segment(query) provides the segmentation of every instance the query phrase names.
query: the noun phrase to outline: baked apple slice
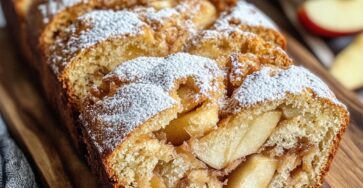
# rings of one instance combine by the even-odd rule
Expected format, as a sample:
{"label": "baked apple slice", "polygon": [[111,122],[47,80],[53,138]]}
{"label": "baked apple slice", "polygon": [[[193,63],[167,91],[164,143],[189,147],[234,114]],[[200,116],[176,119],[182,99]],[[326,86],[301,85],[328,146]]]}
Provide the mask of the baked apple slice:
{"label": "baked apple slice", "polygon": [[180,145],[191,137],[199,137],[203,136],[206,132],[210,131],[216,127],[218,120],[218,110],[219,108],[217,104],[211,104],[207,103],[209,104],[204,104],[200,107],[193,111],[189,112],[174,120],[170,122],[170,124],[166,127],[164,131],[166,134],[167,140],[176,145]]}
{"label": "baked apple slice", "polygon": [[227,186],[229,188],[238,188],[267,187],[272,179],[277,167],[278,162],[276,159],[272,159],[268,157],[258,154],[257,154],[248,158],[246,162],[240,166],[230,174],[228,179]]}
{"label": "baked apple slice", "polygon": [[256,152],[263,144],[271,134],[278,123],[281,117],[282,113],[279,111],[272,111],[263,114],[252,121],[247,132],[241,141],[232,157],[229,158],[229,161],[233,161],[244,156],[246,156]]}
{"label": "baked apple slice", "polygon": [[150,184],[151,188],[167,188],[164,182],[160,176],[158,175],[154,175],[152,179],[151,180]]}
{"label": "baked apple slice", "polygon": [[193,151],[199,159],[214,168],[218,169],[222,169],[235,160],[256,152],[263,144],[270,135],[278,123],[282,113],[279,111],[270,111],[256,117],[249,121],[243,114],[228,118],[223,121],[218,129],[200,139],[193,139],[190,141],[191,147]]}

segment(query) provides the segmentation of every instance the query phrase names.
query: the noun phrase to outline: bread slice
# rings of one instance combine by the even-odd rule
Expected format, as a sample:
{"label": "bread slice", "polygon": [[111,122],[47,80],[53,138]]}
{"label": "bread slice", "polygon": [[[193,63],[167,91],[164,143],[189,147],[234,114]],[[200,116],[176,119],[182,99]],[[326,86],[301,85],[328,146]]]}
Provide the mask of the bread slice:
{"label": "bread slice", "polygon": [[[49,51],[44,51],[48,49],[49,45],[53,44],[58,33],[65,29],[79,17],[95,9],[108,9],[117,10],[125,8],[129,8],[133,6],[140,5],[152,6],[154,5],[160,7],[160,1],[154,0],[135,0],[131,1],[125,0],[73,0],[62,1],[54,0],[37,0],[32,2],[27,15],[28,19],[28,31],[30,35],[32,45],[36,46],[40,45],[44,52],[47,56]],[[167,1],[170,2],[161,4],[167,7],[171,6],[172,1]]]}
{"label": "bread slice", "polygon": [[234,30],[238,29],[242,31],[246,31],[251,32],[256,34],[262,38],[266,41],[271,43],[284,49],[286,48],[286,40],[284,36],[279,31],[277,27],[271,19],[253,5],[243,0],[237,0],[236,4],[229,9],[224,12],[222,12],[220,17],[218,18],[213,26],[214,29],[221,30]]}
{"label": "bread slice", "polygon": [[[142,187],[151,185],[154,176],[160,177],[167,187],[173,187],[178,184],[221,184],[214,176],[212,170],[195,158],[192,154],[188,152],[188,161],[178,152],[178,148],[167,142],[168,132],[163,130],[171,120],[181,118],[180,114],[193,113],[193,109],[188,113],[182,104],[186,104],[183,96],[178,94],[178,88],[186,87],[191,89],[194,102],[201,105],[209,103],[216,104],[223,92],[222,82],[223,74],[214,61],[209,59],[184,53],[178,53],[165,58],[151,57],[142,57],[123,63],[104,78],[104,82],[98,89],[98,94],[91,99],[90,104],[82,114],[85,138],[92,158],[101,159],[103,168],[109,179],[116,185]],[[199,135],[203,135],[204,129],[199,129]],[[195,176],[204,176],[204,182]],[[214,114],[214,118],[218,119],[218,114]],[[195,117],[199,115],[190,115]]]}
{"label": "bread slice", "polygon": [[[107,179],[115,185],[138,187],[155,185],[169,187],[183,187],[186,183],[197,184],[200,180],[190,177],[190,173],[199,176],[205,175],[204,185],[211,183],[218,187],[222,186],[225,179],[228,187],[236,187],[244,185],[260,185],[272,187],[302,186],[315,187],[320,185],[336,149],[340,138],[349,120],[345,106],[340,103],[322,81],[305,69],[291,65],[283,68],[272,65],[263,65],[257,70],[243,76],[242,82],[234,86],[230,97],[225,95],[223,84],[222,71],[213,60],[185,53],[178,53],[165,58],[141,57],[121,64],[112,72],[103,78],[103,83],[94,91],[94,95],[81,117],[83,123],[85,140],[88,146],[92,166],[101,168]],[[183,106],[190,99],[176,90],[190,88],[198,106],[192,110]],[[192,160],[181,160],[178,151],[182,145]],[[223,97],[227,98],[222,105],[220,102]],[[218,111],[216,115],[213,104],[217,106]],[[95,161],[102,161],[98,166]],[[264,167],[270,171],[263,171]]]}
{"label": "bread slice", "polygon": [[[143,7],[154,8],[155,10],[168,9],[173,9],[182,4],[188,4],[193,5],[194,8],[188,8],[184,10],[197,10],[197,7],[201,6],[201,13],[206,13],[205,11],[213,7],[209,2],[204,0],[200,3],[195,0],[180,1],[172,0],[135,0],[131,1],[125,0],[78,0],[64,1],[46,0],[44,1],[36,1],[32,3],[28,15],[27,13],[28,20],[27,22],[29,35],[31,39],[31,44],[35,46],[41,45],[40,46],[42,50],[42,55],[49,55],[50,52],[46,49],[55,42],[57,35],[65,29],[79,17],[93,10],[102,10],[106,9],[111,10],[118,10],[143,6]],[[208,19],[199,19],[202,20],[214,19],[214,17],[207,13]],[[189,15],[193,17],[193,13]]]}
{"label": "bread slice", "polygon": [[[337,148],[340,138],[349,122],[349,115],[344,105],[337,101],[334,95],[322,81],[306,70],[300,67],[293,66],[286,69],[282,69],[274,67],[266,67],[246,77],[242,85],[233,92],[218,129],[199,139],[191,140],[190,144],[192,149],[199,159],[213,167],[219,169],[225,168],[239,158],[245,159],[249,163],[249,155],[256,153],[277,161],[277,166],[273,176],[266,176],[261,182],[269,182],[269,187],[316,187],[320,186]],[[230,184],[235,186],[235,182],[244,182],[245,175],[235,175],[241,180],[233,180]],[[214,154],[219,151],[224,157]],[[250,174],[256,173],[251,169]],[[244,172],[240,173],[249,174]]]}
{"label": "bread slice", "polygon": [[140,8],[132,12],[127,10],[118,11],[106,10],[98,10],[92,11],[80,17],[72,24],[60,33],[58,35],[55,40],[56,42],[50,46],[51,55],[47,59],[48,62],[63,83],[71,102],[79,107],[86,95],[92,85],[97,85],[102,77],[117,65],[127,60],[140,56],[164,56],[174,51],[179,51],[183,48],[184,42],[192,33],[190,29],[196,29],[204,27],[206,23],[199,21],[206,17],[210,17],[206,12],[216,13],[213,11],[206,11],[212,6],[205,6],[206,1],[198,1],[190,0],[177,5],[171,9],[166,9],[156,10],[152,8],[146,9]]}

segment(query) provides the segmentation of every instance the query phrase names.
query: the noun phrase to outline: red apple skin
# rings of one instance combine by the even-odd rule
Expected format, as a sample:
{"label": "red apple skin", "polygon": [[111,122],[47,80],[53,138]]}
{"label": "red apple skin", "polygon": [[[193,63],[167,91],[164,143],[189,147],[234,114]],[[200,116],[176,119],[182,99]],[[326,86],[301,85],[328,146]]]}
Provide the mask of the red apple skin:
{"label": "red apple skin", "polygon": [[338,32],[329,30],[322,27],[315,23],[309,16],[305,10],[304,6],[302,6],[298,11],[297,13],[299,21],[310,31],[315,34],[320,36],[332,38],[338,37],[351,35],[356,34],[362,31],[363,31],[363,30],[354,31],[350,32]]}

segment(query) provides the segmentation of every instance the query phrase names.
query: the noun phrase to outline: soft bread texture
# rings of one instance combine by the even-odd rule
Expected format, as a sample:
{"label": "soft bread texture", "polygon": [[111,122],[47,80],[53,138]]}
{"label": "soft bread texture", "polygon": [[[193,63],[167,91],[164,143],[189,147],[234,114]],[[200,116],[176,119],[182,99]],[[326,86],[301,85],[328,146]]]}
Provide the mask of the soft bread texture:
{"label": "soft bread texture", "polygon": [[85,154],[92,170],[98,174],[103,185],[114,187],[308,187],[319,187],[335,153],[340,139],[349,121],[349,115],[346,109],[323,82],[304,68],[294,66],[293,62],[285,52],[286,41],[273,22],[258,9],[244,1],[150,0],[131,1],[115,0],[110,1],[96,0],[49,0],[35,1],[25,0],[6,4],[16,14],[21,27],[13,28],[23,33],[19,38],[23,52],[38,70],[48,98],[57,111],[81,153]]}

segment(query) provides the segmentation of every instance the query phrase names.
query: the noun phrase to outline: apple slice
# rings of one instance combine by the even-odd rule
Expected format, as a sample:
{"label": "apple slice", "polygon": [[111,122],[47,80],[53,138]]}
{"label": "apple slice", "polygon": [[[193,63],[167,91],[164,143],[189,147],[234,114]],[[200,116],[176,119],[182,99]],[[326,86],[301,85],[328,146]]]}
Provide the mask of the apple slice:
{"label": "apple slice", "polygon": [[162,178],[158,175],[154,175],[150,182],[150,187],[153,188],[166,188],[166,187],[165,183],[164,183]]}
{"label": "apple slice", "polygon": [[267,187],[272,179],[277,167],[277,160],[261,155],[257,154],[252,156],[248,158],[246,162],[240,166],[229,175],[227,185],[228,188],[251,188],[256,187],[260,188]]}
{"label": "apple slice", "polygon": [[256,117],[252,120],[246,120],[245,116],[237,115],[237,116],[225,119],[217,130],[212,132],[198,140],[195,139],[190,141],[191,147],[193,151],[199,159],[216,169],[222,169],[232,162],[240,158],[256,152],[261,147],[278,123],[282,113],[279,111],[270,111]]}
{"label": "apple slice", "polygon": [[188,112],[193,109],[199,105],[198,101],[195,100],[195,98],[196,92],[190,87],[186,86],[182,86],[178,89],[177,93],[180,98],[181,106],[182,104],[183,108],[182,113],[184,113]]}
{"label": "apple slice", "polygon": [[345,86],[350,89],[357,89],[363,86],[363,76],[362,72],[363,68],[363,34],[360,34],[352,44],[351,44],[338,55],[330,71],[335,78],[339,81]]}
{"label": "apple slice", "polygon": [[307,0],[303,5],[298,12],[298,17],[300,21],[306,28],[310,30],[314,33],[322,36],[331,37],[335,37],[353,34],[359,32],[363,30],[363,0]]}
{"label": "apple slice", "polygon": [[174,120],[170,122],[170,124],[166,127],[164,131],[166,134],[167,140],[174,144],[174,145],[178,145],[182,144],[186,140],[187,140],[191,137],[200,137],[204,135],[204,133],[216,128],[218,120],[218,109],[219,109],[217,104],[205,104],[193,111],[189,112]]}
{"label": "apple slice", "polygon": [[233,120],[229,123],[220,127],[216,130],[212,132],[198,140],[196,139],[191,139],[190,143],[193,153],[201,160],[210,166],[216,169],[221,169],[227,165],[229,156],[233,155],[234,150],[238,145],[248,129],[248,122],[241,120],[237,120],[237,118],[233,118]]}
{"label": "apple slice", "polygon": [[236,149],[235,152],[232,157],[229,158],[229,161],[233,161],[237,159],[251,154],[257,152],[257,151],[263,144],[271,134],[278,123],[281,117],[282,113],[279,111],[270,111],[272,112],[267,112],[256,118],[251,122],[248,131],[245,135]]}
{"label": "apple slice", "polygon": [[289,105],[284,105],[280,107],[281,111],[282,111],[282,115],[284,118],[285,119],[291,119],[300,115],[301,115],[301,110],[297,109],[299,108],[294,108],[293,106]]}

